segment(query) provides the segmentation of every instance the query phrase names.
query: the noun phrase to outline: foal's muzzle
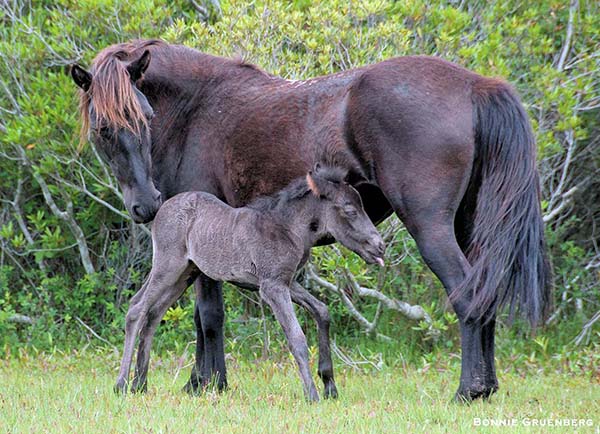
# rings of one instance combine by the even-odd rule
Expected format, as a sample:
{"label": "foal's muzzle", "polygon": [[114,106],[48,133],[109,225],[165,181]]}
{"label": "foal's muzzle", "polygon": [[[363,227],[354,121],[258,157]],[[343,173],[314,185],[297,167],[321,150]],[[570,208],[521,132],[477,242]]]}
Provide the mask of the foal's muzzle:
{"label": "foal's muzzle", "polygon": [[366,257],[364,257],[365,261],[368,263],[374,264],[375,263],[381,266],[385,266],[384,259],[385,251],[386,247],[384,243],[378,233],[378,235],[370,239],[365,250],[366,252]]}

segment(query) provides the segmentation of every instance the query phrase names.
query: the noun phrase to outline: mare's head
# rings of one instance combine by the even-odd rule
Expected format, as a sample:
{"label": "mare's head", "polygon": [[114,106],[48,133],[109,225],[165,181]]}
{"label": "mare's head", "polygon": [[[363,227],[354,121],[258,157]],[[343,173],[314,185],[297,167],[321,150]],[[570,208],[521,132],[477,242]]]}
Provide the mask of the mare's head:
{"label": "mare's head", "polygon": [[305,177],[311,191],[319,200],[321,205],[326,207],[323,230],[332,236],[343,245],[356,253],[368,263],[384,264],[383,258],[385,250],[385,245],[381,236],[365,212],[360,195],[345,179],[347,172],[337,168],[321,166],[317,163],[314,169]]}
{"label": "mare's head", "polygon": [[141,79],[150,62],[150,52],[146,50],[136,50],[132,45],[123,45],[106,48],[96,58],[89,72],[77,65],[71,68],[72,78],[81,89],[80,98],[80,112],[82,120],[82,137],[90,135],[100,154],[109,165],[121,188],[125,204],[134,221],[144,223],[152,220],[161,204],[161,195],[154,185],[152,178],[151,142],[149,125],[154,113],[146,97],[136,86],[136,82]]}

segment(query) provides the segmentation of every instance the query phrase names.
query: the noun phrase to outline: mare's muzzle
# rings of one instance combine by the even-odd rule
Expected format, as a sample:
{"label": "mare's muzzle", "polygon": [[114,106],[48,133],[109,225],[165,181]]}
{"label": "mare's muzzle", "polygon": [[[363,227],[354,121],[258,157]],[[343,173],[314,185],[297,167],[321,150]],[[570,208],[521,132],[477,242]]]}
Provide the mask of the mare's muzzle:
{"label": "mare's muzzle", "polygon": [[152,221],[162,204],[162,197],[160,192],[153,187],[152,186],[151,190],[145,194],[136,194],[132,191],[133,200],[129,201],[125,200],[126,203],[130,203],[131,205],[127,207],[132,219],[137,223],[146,223]]}

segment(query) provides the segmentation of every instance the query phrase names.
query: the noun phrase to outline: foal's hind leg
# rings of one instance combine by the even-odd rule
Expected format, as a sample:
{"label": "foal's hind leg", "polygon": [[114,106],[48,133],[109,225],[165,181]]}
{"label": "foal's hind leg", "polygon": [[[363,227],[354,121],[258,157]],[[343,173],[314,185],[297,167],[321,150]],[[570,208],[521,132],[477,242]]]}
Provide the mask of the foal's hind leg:
{"label": "foal's hind leg", "polygon": [[290,294],[290,289],[284,283],[273,281],[266,281],[261,282],[259,291],[261,298],[267,302],[282,327],[287,339],[289,347],[297,363],[303,383],[305,396],[309,401],[319,401],[318,393],[310,372],[308,345],[307,346],[306,338],[301,328],[294,311]]}
{"label": "foal's hind leg", "polygon": [[311,294],[298,283],[294,281],[290,287],[292,300],[308,311],[317,323],[319,348],[319,359],[318,374],[324,384],[324,398],[337,398],[338,392],[334,380],[333,365],[331,355],[329,329],[331,320],[328,308],[326,305]]}

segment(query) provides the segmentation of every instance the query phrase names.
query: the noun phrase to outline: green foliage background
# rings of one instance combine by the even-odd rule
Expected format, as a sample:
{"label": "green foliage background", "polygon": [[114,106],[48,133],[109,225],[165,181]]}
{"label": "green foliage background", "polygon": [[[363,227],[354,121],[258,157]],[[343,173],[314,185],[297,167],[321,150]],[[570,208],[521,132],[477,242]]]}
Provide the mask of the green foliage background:
{"label": "green foliage background", "polygon": [[[600,221],[599,143],[600,119],[600,9],[596,1],[567,2],[563,0],[466,2],[434,0],[297,1],[203,2],[141,0],[134,2],[104,0],[6,1],[0,7],[0,248],[0,354],[9,355],[21,351],[77,348],[85,344],[120,344],[128,298],[136,291],[149,265],[150,248],[147,232],[129,221],[115,184],[90,146],[78,153],[77,90],[67,73],[70,63],[88,65],[98,51],[111,44],[137,38],[160,38],[221,56],[239,56],[288,79],[304,79],[383,60],[392,56],[416,54],[438,55],[486,75],[506,77],[520,91],[537,135],[549,241],[556,273],[556,312],[550,324],[533,340],[516,339],[525,329],[502,330],[499,339],[500,351],[514,362],[541,355],[567,363],[580,351],[573,343],[585,324],[600,308],[598,228]],[[400,228],[387,254],[392,264],[380,275],[347,252],[341,258],[329,248],[317,249],[314,261],[325,278],[343,283],[339,270],[346,266],[364,286],[376,287],[390,296],[423,306],[431,315],[440,338],[433,342],[426,328],[387,310],[382,315],[377,332],[392,338],[394,345],[367,338],[336,296],[314,289],[330,306],[334,320],[334,333],[339,345],[383,353],[387,361],[426,360],[438,351],[459,351],[455,318],[448,310],[441,286],[423,263],[411,238]],[[227,351],[259,356],[269,336],[280,343],[280,335],[252,294],[226,289]],[[168,312],[156,343],[158,348],[180,350],[194,339],[191,292]],[[597,322],[583,336],[582,345],[597,349],[599,335]],[[365,317],[373,318],[378,304],[372,300],[353,300]],[[33,318],[33,325],[13,321],[16,313]],[[313,327],[301,313],[314,342]]]}

